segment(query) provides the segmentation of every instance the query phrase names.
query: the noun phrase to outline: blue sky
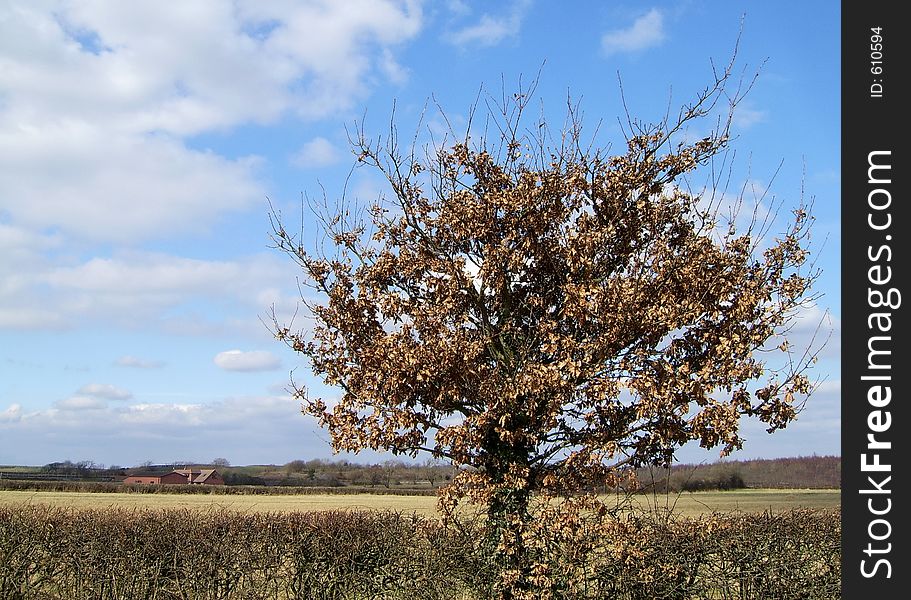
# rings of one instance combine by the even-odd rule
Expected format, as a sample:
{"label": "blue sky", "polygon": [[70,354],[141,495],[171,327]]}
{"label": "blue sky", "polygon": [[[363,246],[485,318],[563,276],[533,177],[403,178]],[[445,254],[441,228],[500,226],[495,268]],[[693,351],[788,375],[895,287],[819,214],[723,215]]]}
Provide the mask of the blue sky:
{"label": "blue sky", "polygon": [[[794,336],[805,339],[827,311],[832,335],[814,374],[823,381],[796,423],[770,437],[754,423],[745,425],[746,446],[735,458],[839,454],[840,53],[838,3],[713,1],[611,2],[352,0],[343,2],[276,0],[138,2],[11,0],[0,5],[0,464],[39,464],[68,459],[118,465],[227,459],[236,465],[331,457],[327,437],[285,392],[292,369],[298,381],[309,382],[307,366],[274,339],[263,324],[273,304],[280,315],[292,314],[298,293],[291,261],[269,248],[268,201],[294,215],[302,194],[338,196],[354,162],[345,131],[363,117],[368,133],[386,131],[394,102],[401,131],[412,132],[428,99],[434,96],[458,128],[482,85],[493,94],[541,71],[537,93],[548,112],[559,119],[568,94],[581,101],[587,124],[603,122],[599,139],[622,143],[617,119],[623,114],[617,73],[632,115],[653,122],[710,84],[711,62],[726,64],[744,19],[737,66],[761,76],[735,115],[733,187],[766,188],[787,206],[814,197],[821,299],[799,321]],[[377,174],[357,168],[347,186],[355,196],[369,200],[384,189]],[[714,460],[718,455],[687,448],[679,454],[683,460]],[[429,114],[424,127],[440,126],[439,115]]]}

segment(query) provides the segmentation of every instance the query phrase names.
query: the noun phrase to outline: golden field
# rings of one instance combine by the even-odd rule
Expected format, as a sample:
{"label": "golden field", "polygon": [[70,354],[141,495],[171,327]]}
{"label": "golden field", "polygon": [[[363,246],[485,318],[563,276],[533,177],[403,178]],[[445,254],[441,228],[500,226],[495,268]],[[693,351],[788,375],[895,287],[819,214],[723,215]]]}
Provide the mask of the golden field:
{"label": "golden field", "polygon": [[[57,492],[37,491],[0,491],[0,505],[44,505],[78,508],[196,509],[200,510],[225,509],[243,512],[276,512],[280,513],[335,510],[391,510],[436,517],[436,498],[432,496],[413,496],[369,494],[245,495]],[[676,514],[691,516],[715,512],[779,512],[796,508],[823,509],[839,508],[840,502],[840,490],[808,490],[748,489],[743,490],[700,492],[684,492],[679,494],[637,495],[632,497],[632,503],[643,509],[671,510]],[[615,496],[608,496],[607,501],[614,502]]]}

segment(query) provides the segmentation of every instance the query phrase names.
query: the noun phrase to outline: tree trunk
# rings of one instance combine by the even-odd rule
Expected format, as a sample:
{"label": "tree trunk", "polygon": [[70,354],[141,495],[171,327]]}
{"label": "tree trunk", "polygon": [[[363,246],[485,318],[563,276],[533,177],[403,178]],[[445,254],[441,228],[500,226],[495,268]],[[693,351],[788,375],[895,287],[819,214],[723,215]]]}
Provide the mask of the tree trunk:
{"label": "tree trunk", "polygon": [[[518,598],[527,598],[532,589],[529,577],[531,572],[531,563],[525,541],[524,534],[531,518],[529,507],[531,496],[528,487],[514,488],[505,487],[495,492],[488,506],[488,542],[494,549],[496,563],[500,571],[500,579],[496,587],[497,598],[501,600],[512,600]],[[501,486],[505,478],[494,476],[493,480]]]}

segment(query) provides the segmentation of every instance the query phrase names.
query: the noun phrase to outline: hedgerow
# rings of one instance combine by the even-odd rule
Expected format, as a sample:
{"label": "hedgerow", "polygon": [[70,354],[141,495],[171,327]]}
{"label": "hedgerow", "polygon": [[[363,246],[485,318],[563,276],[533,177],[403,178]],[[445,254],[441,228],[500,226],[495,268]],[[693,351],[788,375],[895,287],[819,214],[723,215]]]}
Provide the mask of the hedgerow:
{"label": "hedgerow", "polygon": [[[80,510],[34,505],[0,507],[0,598],[7,600],[100,600],[147,599],[242,600],[343,599],[485,600],[491,597],[498,572],[495,551],[484,544],[483,521],[461,521],[443,525],[437,520],[393,512],[242,513],[225,510]],[[840,515],[836,512],[798,510],[776,514],[718,514],[695,519],[636,513],[562,523],[541,521],[530,541],[542,598],[589,599],[818,599],[839,597],[840,567]]]}

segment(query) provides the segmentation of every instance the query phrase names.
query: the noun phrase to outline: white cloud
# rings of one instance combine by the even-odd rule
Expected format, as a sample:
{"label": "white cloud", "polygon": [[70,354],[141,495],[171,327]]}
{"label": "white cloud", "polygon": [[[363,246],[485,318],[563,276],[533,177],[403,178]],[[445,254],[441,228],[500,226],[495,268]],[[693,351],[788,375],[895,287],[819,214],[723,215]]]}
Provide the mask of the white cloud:
{"label": "white cloud", "polygon": [[334,165],[341,159],[341,154],[338,150],[330,141],[323,137],[317,137],[305,143],[297,153],[291,159],[292,163],[303,168],[319,168]]}
{"label": "white cloud", "polygon": [[83,239],[132,242],[184,232],[205,230],[220,213],[245,209],[263,201],[267,191],[256,180],[257,159],[253,157],[229,160],[210,153],[191,151],[177,140],[161,136],[112,135],[103,128],[79,124],[46,122],[32,127],[28,133],[4,125],[0,116],[0,198],[0,205],[15,222],[37,229],[54,228]]}
{"label": "white cloud", "polygon": [[830,311],[817,303],[813,303],[798,310],[794,316],[793,327],[787,336],[789,343],[793,345],[795,356],[808,349],[812,352],[817,352],[820,359],[838,359],[841,355],[841,323],[840,319],[832,315]]}
{"label": "white cloud", "polygon": [[448,35],[447,40],[452,44],[463,47],[476,45],[481,46],[493,46],[508,38],[515,37],[519,32],[525,16],[531,4],[530,0],[515,0],[508,13],[498,16],[492,16],[488,14],[482,15],[478,22],[472,25],[464,27]]}
{"label": "white cloud", "polygon": [[[264,329],[256,318],[270,307],[261,301],[267,296],[280,299],[281,309],[288,300],[275,291],[293,283],[288,266],[275,254],[264,254],[227,261],[203,260],[136,251],[119,253],[109,258],[93,258],[78,264],[56,266],[37,256],[9,271],[0,262],[0,329],[55,329],[90,325],[103,322],[133,329],[152,326],[159,330],[174,330],[181,333],[193,333],[186,323],[213,324],[223,332],[233,318],[246,323],[245,328],[260,331]],[[201,314],[197,306],[202,301],[209,308]]]}
{"label": "white cloud", "polygon": [[258,178],[256,157],[230,159],[188,146],[186,138],[203,132],[223,131],[245,123],[269,124],[288,114],[311,119],[344,110],[366,95],[373,71],[395,75],[393,49],[418,34],[422,18],[419,4],[412,1],[293,2],[163,3],[147,0],[124,4],[95,1],[5,5],[0,8],[0,208],[15,222],[37,229],[52,228],[93,241],[133,242],[204,228],[223,212],[247,209],[267,195]]}
{"label": "white cloud", "polygon": [[278,369],[281,365],[280,359],[269,351],[252,351],[230,350],[222,352],[215,356],[214,361],[217,366],[225,370],[246,372],[257,371],[265,371]]}
{"label": "white cloud", "polygon": [[155,369],[162,368],[166,365],[163,361],[142,359],[131,355],[126,355],[119,358],[115,362],[116,366],[141,369]]}
{"label": "white cloud", "polygon": [[640,51],[658,45],[665,39],[663,13],[657,9],[651,9],[648,13],[638,18],[628,28],[612,30],[604,34],[601,41],[603,51],[607,56],[619,53]]}
{"label": "white cloud", "polygon": [[93,397],[75,396],[56,402],[54,406],[60,410],[72,411],[93,410],[99,410],[107,408],[107,403],[103,400]]}
{"label": "white cloud", "polygon": [[0,256],[5,257],[0,262],[0,329],[58,328],[61,324],[55,312],[41,307],[41,303],[32,298],[33,293],[40,295],[40,291],[33,288],[35,277],[46,265],[44,252],[55,251],[60,243],[60,238],[29,231],[26,229],[0,223]]}
{"label": "white cloud", "polygon": [[[1,76],[11,92],[11,104],[21,114],[47,112],[75,117],[84,122],[104,121],[120,132],[162,131],[181,136],[251,121],[268,124],[287,110],[317,116],[333,113],[364,91],[364,80],[375,65],[376,50],[395,46],[416,36],[423,22],[419,3],[413,1],[375,0],[300,2],[247,0],[230,3],[167,3],[145,0],[124,4],[95,1],[4,10],[3,26],[5,75]],[[79,41],[93,35],[105,50],[94,52]],[[27,94],[33,101],[30,106],[17,104],[16,98]]]}
{"label": "white cloud", "polygon": [[59,248],[63,241],[57,236],[51,236],[44,234],[40,234],[21,228],[2,223],[0,223],[0,252],[5,257],[14,261],[30,260],[39,253],[37,252]]}
{"label": "white cloud", "polygon": [[12,464],[43,464],[60,459],[85,457],[97,462],[126,465],[138,464],[146,460],[165,463],[190,457],[207,457],[211,454],[226,455],[239,464],[260,464],[282,462],[302,456],[329,457],[331,452],[312,419],[301,414],[299,403],[287,395],[227,398],[216,402],[179,404],[153,403],[102,406],[98,401],[90,398],[63,400],[50,409],[28,411],[15,404],[0,412],[0,456]]}
{"label": "white cloud", "polygon": [[24,306],[8,307],[0,306],[0,330],[6,329],[13,330],[34,330],[38,329],[53,330],[65,327],[66,323],[61,319],[61,315],[55,311],[51,310],[35,309]]}
{"label": "white cloud", "polygon": [[[46,282],[53,286],[73,292],[87,291],[94,297],[119,294],[155,296],[167,296],[211,290],[214,285],[220,294],[227,285],[244,283],[255,277],[254,271],[259,267],[266,266],[252,261],[210,261],[155,254],[133,253],[120,258],[94,258],[78,266],[56,269],[47,275]],[[249,277],[244,277],[246,271]]]}
{"label": "white cloud", "polygon": [[814,386],[812,394],[823,394],[836,397],[840,396],[841,390],[841,379],[836,380],[826,380]]}
{"label": "white cloud", "polygon": [[796,329],[802,332],[808,333],[820,329],[825,330],[840,329],[840,319],[832,316],[825,308],[814,302],[803,306],[795,313]]}
{"label": "white cloud", "polygon": [[768,112],[764,110],[758,109],[746,102],[742,102],[735,108],[732,120],[733,125],[740,129],[748,129],[755,125],[765,122],[768,116]]}
{"label": "white cloud", "polygon": [[[267,125],[285,118],[317,118],[343,111],[362,100],[381,76],[400,82],[406,73],[396,61],[396,49],[416,36],[423,23],[418,0],[363,0],[303,3],[281,0],[239,0],[235,2],[162,3],[146,0],[123,4],[96,1],[62,2],[0,4],[0,256],[0,329],[63,329],[77,325],[153,326],[160,331],[221,331],[239,326],[260,332],[258,296],[265,290],[281,289],[288,281],[277,260],[257,257],[227,261],[208,261],[132,251],[144,242],[188,234],[198,240],[225,214],[264,206],[268,191],[261,180],[262,157],[227,157],[193,145],[193,136],[254,123]],[[113,251],[91,259],[93,249],[102,243]],[[190,309],[202,301],[218,307],[217,311]],[[325,162],[333,157],[324,145],[315,157]]]}
{"label": "white cloud", "polygon": [[113,400],[127,400],[133,397],[132,393],[128,391],[110,384],[104,384],[90,383],[79,388],[76,393],[95,398]]}
{"label": "white cloud", "polygon": [[383,48],[379,66],[384,75],[394,84],[401,85],[407,82],[410,71],[396,60],[394,54],[387,48]]}
{"label": "white cloud", "polygon": [[135,404],[117,412],[117,419],[126,424],[132,424],[145,427],[151,425],[174,427],[191,427],[203,426],[211,428],[232,430],[247,427],[252,420],[273,417],[287,418],[300,415],[299,406],[288,397],[278,395],[274,396],[243,398],[231,398],[208,404],[173,404],[157,403]]}
{"label": "white cloud", "polygon": [[[4,422],[10,423],[21,422],[22,427],[32,431],[46,430],[50,433],[64,429],[86,429],[97,432],[110,432],[124,427],[136,431],[145,430],[152,426],[184,427],[191,433],[190,428],[202,425],[215,429],[231,430],[254,426],[257,415],[266,420],[275,417],[286,419],[290,416],[300,415],[299,404],[288,395],[275,395],[224,399],[209,403],[153,403],[145,402],[130,404],[107,405],[103,400],[81,396],[75,396],[56,402],[53,408],[30,411],[25,411],[19,404],[13,404],[0,414],[15,417]],[[97,415],[85,416],[73,413],[77,411],[90,409],[104,410],[105,418],[101,419]],[[170,435],[168,431],[159,430],[159,434],[166,438]]]}
{"label": "white cloud", "polygon": [[20,421],[23,413],[22,406],[19,404],[12,404],[0,413],[0,423],[14,423]]}
{"label": "white cloud", "polygon": [[446,6],[449,11],[455,15],[462,16],[469,14],[471,11],[471,7],[463,0],[446,0]]}

